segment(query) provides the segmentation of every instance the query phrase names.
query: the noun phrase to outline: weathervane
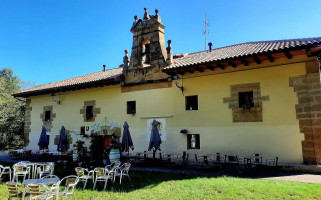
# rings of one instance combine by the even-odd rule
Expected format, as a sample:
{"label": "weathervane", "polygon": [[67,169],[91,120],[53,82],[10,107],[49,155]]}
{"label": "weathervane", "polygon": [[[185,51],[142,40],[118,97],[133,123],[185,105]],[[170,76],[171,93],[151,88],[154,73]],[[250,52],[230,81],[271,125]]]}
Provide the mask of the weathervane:
{"label": "weathervane", "polygon": [[209,33],[209,30],[206,28],[211,25],[209,23],[207,20],[206,13],[206,7],[204,10],[205,17],[204,22],[204,28],[202,33],[205,37],[205,50],[206,52],[207,42],[207,38],[206,38]]}

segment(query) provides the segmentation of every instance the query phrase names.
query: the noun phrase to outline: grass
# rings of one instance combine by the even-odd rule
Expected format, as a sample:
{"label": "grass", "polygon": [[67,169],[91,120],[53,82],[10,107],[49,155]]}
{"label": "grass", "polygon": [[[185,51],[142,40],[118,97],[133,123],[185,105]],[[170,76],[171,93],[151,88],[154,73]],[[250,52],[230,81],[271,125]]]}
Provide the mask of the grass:
{"label": "grass", "polygon": [[[274,181],[257,179],[222,177],[214,178],[200,177],[193,175],[160,173],[150,172],[131,172],[132,183],[125,180],[121,186],[118,180],[114,183],[109,182],[106,191],[102,191],[103,187],[103,183],[99,184],[97,190],[92,190],[92,182],[88,183],[86,189],[82,191],[82,183],[79,183],[79,186],[75,193],[75,199],[102,199],[149,199],[147,200],[156,199],[321,199],[321,184],[312,184],[292,182],[282,181]],[[75,174],[74,169],[66,169],[56,168],[54,173],[61,178],[68,175]],[[0,199],[7,199],[8,195],[6,185],[2,183],[0,186]]]}

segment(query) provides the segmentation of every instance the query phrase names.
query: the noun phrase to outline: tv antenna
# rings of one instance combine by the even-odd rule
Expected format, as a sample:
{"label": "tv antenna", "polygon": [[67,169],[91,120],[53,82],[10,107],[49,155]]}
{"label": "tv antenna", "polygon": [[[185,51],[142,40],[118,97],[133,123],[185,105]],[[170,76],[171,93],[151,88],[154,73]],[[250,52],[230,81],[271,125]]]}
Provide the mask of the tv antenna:
{"label": "tv antenna", "polygon": [[204,22],[204,28],[202,34],[204,35],[205,39],[205,50],[206,52],[207,44],[207,36],[209,33],[209,31],[207,27],[211,26],[210,25],[207,19],[206,14],[206,7],[204,10],[205,17]]}

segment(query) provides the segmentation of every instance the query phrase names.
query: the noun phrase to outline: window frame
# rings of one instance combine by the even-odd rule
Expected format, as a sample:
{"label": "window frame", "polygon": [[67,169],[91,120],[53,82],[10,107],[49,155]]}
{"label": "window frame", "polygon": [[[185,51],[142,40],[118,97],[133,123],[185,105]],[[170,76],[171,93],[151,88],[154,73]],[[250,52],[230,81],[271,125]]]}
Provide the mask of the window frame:
{"label": "window frame", "polygon": [[127,108],[126,106],[127,110],[126,108],[127,114],[134,114],[132,115],[136,114],[137,111],[136,102],[135,100],[131,101],[127,101]]}
{"label": "window frame", "polygon": [[[51,121],[51,110],[45,110],[45,114],[44,119],[46,122]],[[48,113],[49,113],[49,114],[48,115]]]}
{"label": "window frame", "polygon": [[[200,134],[187,134],[187,149],[200,150],[200,145],[201,147],[200,142]],[[194,135],[195,135],[196,143],[195,147],[193,148],[191,144],[192,141],[191,140],[193,136]]]}
{"label": "window frame", "polygon": [[[192,95],[188,96],[185,96],[185,110],[188,111],[194,111],[199,110],[199,106],[198,95]],[[193,98],[196,97],[196,106],[195,105],[189,106],[189,103],[191,103],[191,98]],[[193,100],[194,102],[195,100],[195,99]],[[193,109],[190,109],[191,108]]]}
{"label": "window frame", "polygon": [[[94,106],[90,105],[88,106],[86,106],[86,111],[85,109],[86,115],[85,113],[86,119],[86,120],[90,120],[94,118]],[[91,111],[90,112],[90,113],[87,112]],[[91,108],[90,110],[88,109]]]}
{"label": "window frame", "polygon": [[[255,107],[254,98],[254,91],[252,90],[250,91],[242,91],[238,92],[238,98],[239,108],[248,109],[252,109],[250,108]],[[246,100],[240,98],[246,98],[249,96],[246,94],[251,94],[249,95],[251,99]]]}

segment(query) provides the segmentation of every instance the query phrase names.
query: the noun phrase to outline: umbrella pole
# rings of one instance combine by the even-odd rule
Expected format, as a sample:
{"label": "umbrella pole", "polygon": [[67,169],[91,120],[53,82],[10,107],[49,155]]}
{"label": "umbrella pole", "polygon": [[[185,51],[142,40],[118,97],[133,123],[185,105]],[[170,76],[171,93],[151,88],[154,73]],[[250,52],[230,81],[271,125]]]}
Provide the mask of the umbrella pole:
{"label": "umbrella pole", "polygon": [[153,159],[155,159],[156,150],[153,150]]}

